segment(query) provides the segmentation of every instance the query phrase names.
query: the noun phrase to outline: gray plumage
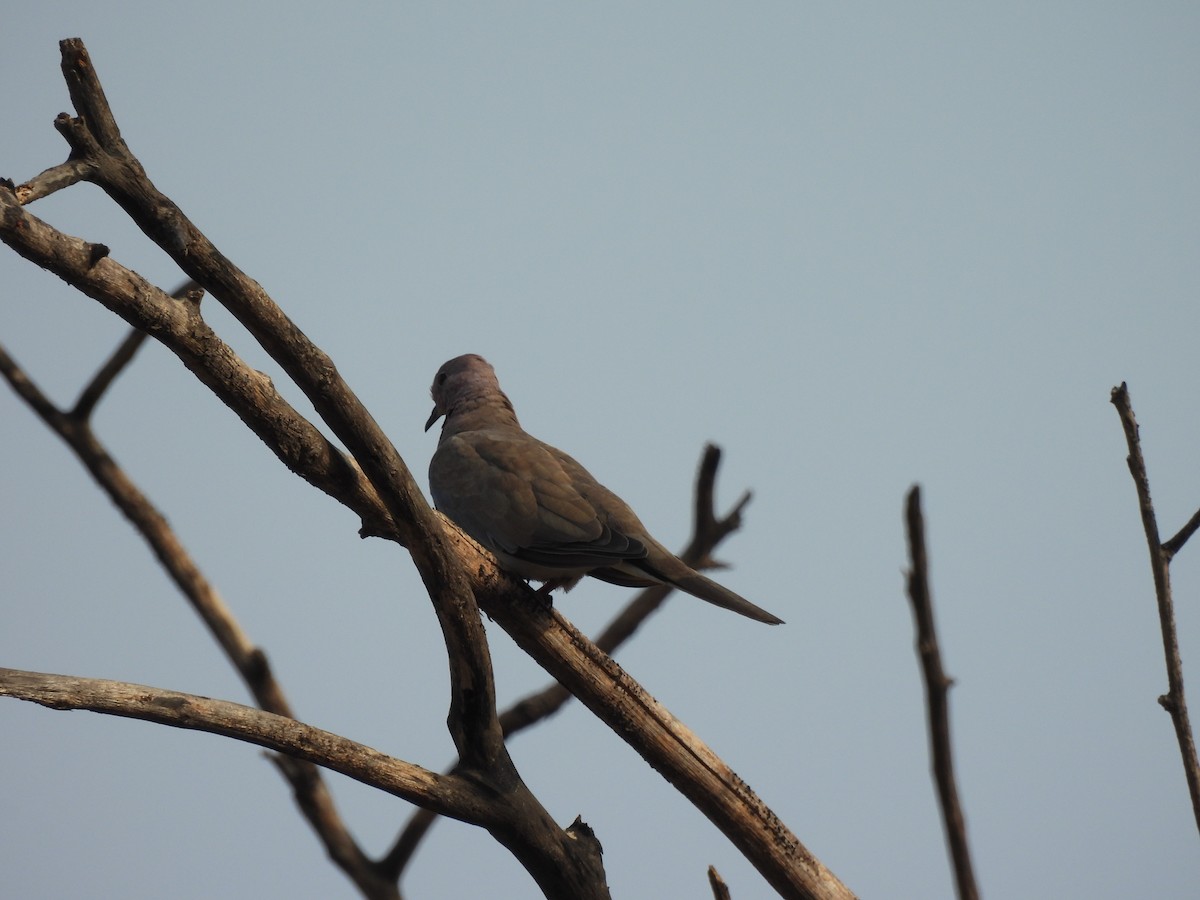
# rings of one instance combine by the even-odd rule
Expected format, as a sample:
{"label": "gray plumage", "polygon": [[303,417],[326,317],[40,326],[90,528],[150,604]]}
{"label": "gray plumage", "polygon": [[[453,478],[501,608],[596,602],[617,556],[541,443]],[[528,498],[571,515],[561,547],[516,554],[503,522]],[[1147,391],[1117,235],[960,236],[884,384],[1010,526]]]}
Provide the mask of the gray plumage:
{"label": "gray plumage", "polygon": [[782,620],[690,568],[650,536],[629,505],[595,480],[575,459],[523,431],[511,403],[500,388],[492,366],[479,355],[467,354],[448,361],[439,369],[431,389],[434,409],[425,427],[426,431],[442,416],[446,417],[428,473],[435,506],[496,556],[504,568],[524,578],[547,582],[547,589],[572,586],[584,575],[635,588],[664,582],[704,600],[762,622],[780,624]]}

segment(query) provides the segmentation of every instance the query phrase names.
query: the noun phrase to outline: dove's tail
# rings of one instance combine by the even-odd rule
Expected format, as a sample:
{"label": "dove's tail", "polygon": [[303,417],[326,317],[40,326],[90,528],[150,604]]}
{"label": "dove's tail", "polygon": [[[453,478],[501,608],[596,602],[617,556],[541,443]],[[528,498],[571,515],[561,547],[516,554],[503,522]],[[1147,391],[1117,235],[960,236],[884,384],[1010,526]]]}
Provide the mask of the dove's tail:
{"label": "dove's tail", "polygon": [[642,534],[637,538],[647,549],[645,556],[620,560],[619,565],[596,568],[588,572],[590,576],[615,584],[631,587],[647,587],[654,584],[666,584],[715,605],[767,624],[784,624],[784,620],[750,602],[739,595],[694,570],[647,535]]}
{"label": "dove's tail", "polygon": [[698,598],[755,620],[773,625],[784,623],[782,619],[754,604],[732,591],[696,572],[671,577],[663,576],[663,580]]}

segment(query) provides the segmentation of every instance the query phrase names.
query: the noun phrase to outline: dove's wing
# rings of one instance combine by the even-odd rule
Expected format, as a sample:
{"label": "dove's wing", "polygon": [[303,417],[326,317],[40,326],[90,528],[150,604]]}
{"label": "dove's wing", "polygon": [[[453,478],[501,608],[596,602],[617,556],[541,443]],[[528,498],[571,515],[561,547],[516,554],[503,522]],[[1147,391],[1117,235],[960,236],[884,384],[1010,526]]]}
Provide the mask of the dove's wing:
{"label": "dove's wing", "polygon": [[485,547],[540,567],[563,570],[561,574],[577,573],[646,555],[644,544],[613,528],[579,489],[557,452],[523,432],[511,429],[462,432],[442,442],[430,465],[430,483],[436,506]]}

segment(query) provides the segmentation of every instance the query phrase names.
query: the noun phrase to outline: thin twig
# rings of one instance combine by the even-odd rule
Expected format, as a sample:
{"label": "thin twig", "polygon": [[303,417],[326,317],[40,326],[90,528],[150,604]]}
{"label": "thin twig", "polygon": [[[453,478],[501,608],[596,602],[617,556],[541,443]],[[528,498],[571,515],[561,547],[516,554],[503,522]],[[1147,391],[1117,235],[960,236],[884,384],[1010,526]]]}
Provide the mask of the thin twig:
{"label": "thin twig", "polygon": [[1171,557],[1200,526],[1200,512],[1169,542],[1171,549],[1160,542],[1158,525],[1151,498],[1148,476],[1140,445],[1139,430],[1125,382],[1111,391],[1111,401],[1116,408],[1126,437],[1128,450],[1127,464],[1135,484],[1140,512],[1147,541],[1158,610],[1168,678],[1168,693],[1159,697],[1158,702],[1170,714],[1176,734],[1196,824],[1200,830],[1200,768],[1185,697],[1182,665],[1177,636],[1171,591],[1169,568]]}
{"label": "thin twig", "polygon": [[135,328],[130,330],[126,337],[92,379],[83,389],[70,413],[71,416],[79,420],[87,420],[111,383],[130,362],[147,337],[146,333]]}
{"label": "thin twig", "polygon": [[[127,336],[81,392],[69,415],[81,421],[89,419],[94,409],[110,385],[132,360],[137,351],[149,336],[140,329],[132,328]],[[195,292],[193,302],[199,302],[199,296],[202,290],[196,282],[189,279],[171,294],[172,299],[181,300]]]}
{"label": "thin twig", "polygon": [[[112,383],[131,361],[148,336],[144,331],[132,327],[130,332],[81,392],[70,414],[75,418],[81,420],[88,420],[97,404]],[[195,281],[190,279],[185,282],[170,295],[175,300],[189,299],[190,302],[199,303],[203,291]]]}
{"label": "thin twig", "polygon": [[1198,510],[1180,530],[1171,538],[1162,544],[1162,548],[1167,557],[1169,562],[1175,555],[1200,527],[1200,510]]}
{"label": "thin twig", "polygon": [[[0,372],[18,395],[38,414],[45,424],[69,446],[105,492],[136,529],[203,622],[262,709],[280,716],[295,717],[280,684],[276,681],[265,653],[250,639],[213,585],[209,582],[164,517],[118,465],[96,437],[87,420],[92,410],[139,343],[127,338],[89,384],[70,414],[59,410],[0,346]],[[326,782],[313,764],[288,757],[278,757],[272,760],[291,786],[296,803],[335,862],[370,900],[398,900],[394,881],[381,876],[377,868],[356,843],[338,813]],[[186,293],[187,284],[176,293]]]}
{"label": "thin twig", "polygon": [[979,894],[974,875],[964,819],[959,800],[953,765],[950,733],[948,691],[952,683],[943,670],[937,639],[928,575],[928,565],[919,486],[914,486],[908,494],[906,505],[906,520],[911,563],[908,579],[908,591],[913,610],[917,633],[916,644],[925,682],[933,775],[938,793],[948,847],[954,871],[958,897],[962,900],[978,900]]}

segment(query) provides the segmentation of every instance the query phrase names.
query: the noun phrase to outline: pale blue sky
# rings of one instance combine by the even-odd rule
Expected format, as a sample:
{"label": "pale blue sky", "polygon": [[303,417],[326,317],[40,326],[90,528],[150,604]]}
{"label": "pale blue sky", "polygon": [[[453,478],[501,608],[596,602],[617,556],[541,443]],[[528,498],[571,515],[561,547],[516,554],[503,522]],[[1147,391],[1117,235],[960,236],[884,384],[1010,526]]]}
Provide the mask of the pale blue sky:
{"label": "pale blue sky", "polygon": [[[333,357],[423,483],[435,436],[423,434],[431,375],[445,358],[476,351],[493,362],[527,429],[580,458],[672,546],[687,539],[692,474],[705,440],[723,446],[722,503],[754,489],[744,529],[723,548],[726,584],[789,621],[772,630],[681,596],[618,657],[636,678],[712,745],[849,887],[868,897],[950,897],[952,889],[928,769],[922,695],[903,580],[902,497],[914,480],[923,484],[942,650],[950,674],[960,789],[985,897],[1192,897],[1200,880],[1200,849],[1169,720],[1154,701],[1166,686],[1148,565],[1110,387],[1127,379],[1140,420],[1163,531],[1171,534],[1200,504],[1197,287],[1200,283],[1200,13],[1190,4],[474,4],[211,4],[20,4],[6,16],[0,174],[21,182],[66,155],[51,120],[68,106],[56,41],[84,38],[127,139],[156,182]],[[444,655],[433,614],[403,551],[356,537],[356,520],[291,475],[163,349],[150,345],[97,411],[97,431],[169,518],[274,664],[301,718],[431,768],[449,762]],[[13,897],[354,897],[296,814],[281,779],[253,748],[208,736],[7,702],[0,704],[0,877]],[[1,665],[121,679],[240,700],[246,695],[137,538],[56,440],[0,389]],[[717,865],[739,900],[771,896],[764,882],[696,811],[589,714],[575,707],[512,744],[518,767],[560,823],[582,814],[601,838],[614,897],[706,896],[705,866]],[[114,317],[7,251],[0,253],[0,339],[46,390],[66,404],[124,333]],[[443,822],[403,882],[409,897],[535,896],[533,882],[484,832]],[[83,186],[38,203],[33,212],[69,232],[110,245],[116,258],[170,289],[181,276],[97,190]],[[350,826],[372,852],[385,847],[408,812],[402,803],[330,776]],[[1200,698],[1200,547],[1187,547],[1173,566],[1185,671]],[[627,598],[624,589],[589,582],[557,603],[579,626],[595,631]],[[491,628],[499,693],[507,701],[545,683],[545,676]],[[213,302],[209,320],[292,398],[281,374]]]}

